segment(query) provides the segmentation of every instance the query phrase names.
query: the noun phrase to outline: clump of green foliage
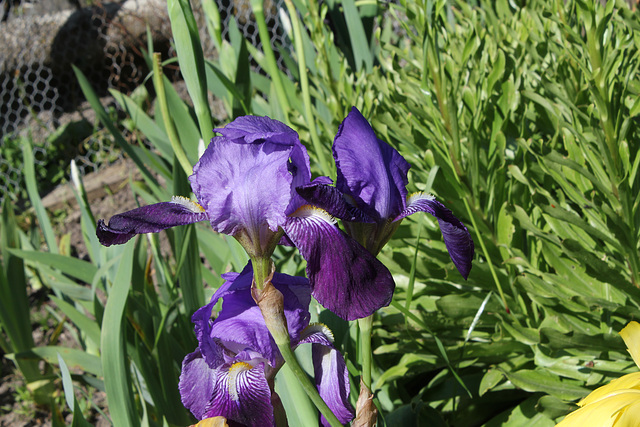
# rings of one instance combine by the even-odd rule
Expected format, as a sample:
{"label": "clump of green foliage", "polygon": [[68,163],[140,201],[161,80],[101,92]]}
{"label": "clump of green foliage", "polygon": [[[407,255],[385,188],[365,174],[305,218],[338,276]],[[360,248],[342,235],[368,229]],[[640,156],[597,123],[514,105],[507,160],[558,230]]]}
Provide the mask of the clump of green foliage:
{"label": "clump of green foliage", "polygon": [[[461,218],[475,238],[477,255],[469,280],[465,282],[452,266],[434,220],[425,216],[405,220],[380,256],[393,273],[398,286],[392,303],[374,321],[374,385],[382,425],[554,425],[590,390],[635,369],[617,332],[637,316],[640,300],[639,96],[640,22],[624,1],[536,0],[525,2],[442,1],[386,3],[286,2],[293,50],[279,49],[290,74],[277,68],[273,50],[251,47],[232,24],[228,40],[222,39],[220,19],[213,4],[204,2],[208,28],[223,60],[204,59],[188,1],[172,0],[169,5],[179,63],[192,101],[185,104],[162,74],[159,59],[148,56],[150,66],[155,66],[156,115],[151,116],[129,96],[111,92],[129,116],[128,126],[153,148],[129,144],[79,72],[78,79],[103,126],[140,169],[145,180],[131,185],[143,204],[168,199],[171,194],[189,195],[185,171],[197,160],[199,140],[209,140],[213,125],[207,101],[207,90],[223,100],[230,118],[245,114],[267,115],[293,125],[307,144],[314,173],[333,176],[329,149],[339,123],[353,104],[369,118],[379,137],[394,145],[411,164],[414,190],[436,193]],[[90,262],[58,255],[57,243],[33,185],[28,188],[50,252],[41,252],[24,236],[2,247],[6,262],[23,262],[55,295],[52,299],[78,338],[81,349],[29,348],[29,342],[13,350],[17,362],[36,355],[58,365],[57,354],[86,373],[72,379],[106,391],[114,425],[187,425],[192,419],[180,404],[176,385],[182,359],[195,345],[188,317],[221,282],[218,274],[245,265],[236,243],[205,228],[190,226],[168,232],[171,255],[161,254],[157,235],[123,247],[101,248],[95,237],[95,220],[79,185],[78,198]],[[346,353],[351,376],[359,374],[356,328],[323,312],[319,315],[336,333],[336,344]],[[276,385],[294,426],[316,417],[294,379]],[[303,271],[302,260],[289,249],[278,250],[278,270],[293,274]],[[252,71],[249,55],[266,73]],[[254,9],[259,24],[263,12]]]}

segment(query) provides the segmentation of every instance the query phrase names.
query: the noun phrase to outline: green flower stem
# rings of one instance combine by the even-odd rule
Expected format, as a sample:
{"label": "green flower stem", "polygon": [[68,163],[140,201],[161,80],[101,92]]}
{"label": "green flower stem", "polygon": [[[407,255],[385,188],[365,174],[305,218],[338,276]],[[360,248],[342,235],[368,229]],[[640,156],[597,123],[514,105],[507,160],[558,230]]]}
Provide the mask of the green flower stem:
{"label": "green flower stem", "polygon": [[271,276],[274,268],[273,263],[270,258],[256,257],[250,257],[252,264],[253,269],[254,285],[258,290],[262,290],[267,282],[270,281]]}
{"label": "green flower stem", "polygon": [[372,362],[371,339],[373,315],[364,318],[358,320],[358,324],[360,331],[360,337],[361,341],[360,345],[362,362],[362,382],[371,390],[371,372]]}
{"label": "green flower stem", "polygon": [[297,378],[309,398],[313,402],[320,412],[327,420],[332,427],[340,427],[343,426],[319,394],[317,389],[299,363],[291,347],[287,336],[286,342],[280,342],[274,335],[274,338],[283,357],[288,366]]}
{"label": "green flower stem", "polygon": [[[315,386],[300,365],[292,349],[284,311],[284,301],[282,293],[277,290],[270,281],[273,273],[271,269],[262,288],[252,287],[252,295],[261,311],[267,327],[291,372],[296,376],[300,384],[319,411],[328,421],[332,427],[343,426],[324,401]],[[265,264],[272,266],[271,260],[263,259],[261,265],[253,264],[254,274],[263,274]],[[259,281],[254,275],[254,286]]]}
{"label": "green flower stem", "polygon": [[174,124],[169,112],[164,86],[163,75],[162,68],[160,64],[160,53],[153,53],[153,80],[158,102],[161,112],[166,131],[176,158],[184,170],[187,176],[192,175],[192,166],[188,160],[182,147]]}
{"label": "green flower stem", "polygon": [[280,77],[280,73],[274,53],[270,43],[270,38],[267,27],[264,14],[262,0],[251,0],[251,6],[253,10],[258,27],[259,35],[265,57],[270,69],[268,70],[273,82],[278,100],[283,111],[285,122],[290,125],[288,114],[290,107],[286,93]]}
{"label": "green flower stem", "polygon": [[291,0],[284,0],[289,13],[292,25],[294,37],[295,49],[298,61],[301,88],[305,111],[306,120],[309,130],[315,153],[318,156],[320,165],[323,172],[328,174],[330,170],[325,153],[325,151],[321,144],[317,131],[313,113],[310,93],[308,75],[301,31],[297,12]]}

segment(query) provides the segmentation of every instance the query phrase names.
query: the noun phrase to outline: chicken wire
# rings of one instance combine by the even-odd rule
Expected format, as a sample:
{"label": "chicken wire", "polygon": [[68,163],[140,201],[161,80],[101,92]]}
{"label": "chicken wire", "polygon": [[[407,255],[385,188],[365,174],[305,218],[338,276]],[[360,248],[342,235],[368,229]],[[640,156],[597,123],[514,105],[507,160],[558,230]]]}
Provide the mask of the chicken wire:
{"label": "chicken wire", "polygon": [[[19,32],[27,35],[27,39],[14,40],[19,45],[12,48],[20,54],[10,59],[8,43],[0,47],[0,185],[0,203],[8,194],[14,200],[24,187],[21,147],[21,138],[32,140],[37,176],[49,176],[41,170],[59,167],[68,178],[68,164],[74,159],[83,176],[121,159],[123,154],[115,145],[107,132],[98,126],[93,114],[87,106],[70,64],[74,64],[82,70],[110,113],[116,117],[123,116],[117,105],[108,95],[108,89],[114,89],[130,94],[133,89],[143,83],[148,71],[140,49],[146,46],[146,40],[138,40],[137,45],[119,43],[109,35],[114,24],[112,13],[127,1],[109,3],[87,0],[0,0],[2,19],[0,30],[3,34]],[[223,37],[228,38],[229,26],[234,21],[247,41],[261,49],[257,27],[251,12],[249,1],[216,0],[223,23]],[[266,0],[264,9],[271,36],[271,46],[291,47],[283,28],[279,12],[284,6],[284,0]],[[206,56],[215,55],[214,49],[202,17],[200,16],[201,37]],[[52,19],[61,19],[66,22],[53,34],[46,32]],[[54,151],[65,158],[59,166],[50,154]],[[166,43],[164,57],[175,55],[170,43]],[[49,51],[38,46],[47,44],[47,38],[53,38]],[[41,191],[51,190],[42,179],[39,183]],[[77,25],[70,25],[78,17],[82,18]],[[180,73],[175,69],[173,76],[177,79]],[[165,28],[152,30],[168,33]],[[46,54],[57,59],[52,62]],[[200,2],[192,2],[195,9]]]}

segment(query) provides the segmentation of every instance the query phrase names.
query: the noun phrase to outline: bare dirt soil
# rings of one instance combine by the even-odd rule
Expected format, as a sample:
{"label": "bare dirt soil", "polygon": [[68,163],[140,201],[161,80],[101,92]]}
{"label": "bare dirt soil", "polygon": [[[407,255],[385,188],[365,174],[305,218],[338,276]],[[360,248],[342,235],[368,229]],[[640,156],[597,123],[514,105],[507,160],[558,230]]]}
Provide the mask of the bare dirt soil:
{"label": "bare dirt soil", "polygon": [[[28,393],[23,379],[13,363],[0,352],[0,427],[47,427],[52,425],[52,411],[48,406],[37,406]],[[112,178],[122,171],[136,170],[125,159],[116,164],[85,177],[84,182],[97,182],[97,185],[91,184],[89,195],[91,208],[96,218],[110,218],[113,214],[135,208],[137,204],[127,183],[129,176],[125,173],[120,180]],[[35,290],[31,289],[29,297],[32,308],[31,317],[35,346],[57,345],[74,348],[81,348],[73,336],[65,327],[57,334],[58,323],[46,308],[55,309],[55,305],[51,302],[46,289]],[[88,259],[88,255],[82,234],[79,211],[71,192],[64,188],[59,188],[53,198],[58,203],[54,207],[64,219],[55,225],[57,235],[69,234],[73,255],[83,259]],[[106,427],[112,425],[96,408],[108,414],[106,397],[103,392],[92,389],[84,388],[84,392],[91,397],[91,406],[83,408],[83,413],[90,424],[99,427]],[[56,381],[57,396],[53,396],[64,425],[71,425],[72,417],[64,400],[61,381]],[[57,372],[57,368],[47,367],[41,362],[41,372]],[[83,405],[88,406],[87,399],[78,392],[76,395]]]}
{"label": "bare dirt soil", "polygon": [[[28,393],[25,382],[13,363],[2,354],[0,358],[0,368],[2,376],[0,382],[0,427],[47,427],[52,425],[53,412],[50,407],[37,405]],[[52,306],[46,291],[33,291],[30,295],[30,302],[33,308],[32,315],[33,338],[36,346],[57,345],[66,347],[79,348],[78,344],[68,330],[64,329],[57,335],[55,319],[47,312],[47,307]],[[93,425],[101,427],[107,427],[111,425],[108,420],[95,408],[108,412],[106,408],[106,397],[105,393],[80,386],[84,392],[91,397],[91,406],[87,406],[87,399],[81,399],[86,406],[83,412],[87,420]],[[62,392],[62,383],[57,379],[54,383],[55,391],[52,396],[53,402],[57,409],[58,416],[64,425],[70,425],[73,418],[65,402]],[[58,371],[41,361],[40,372],[48,374]],[[80,394],[76,393],[76,397],[80,398]]]}

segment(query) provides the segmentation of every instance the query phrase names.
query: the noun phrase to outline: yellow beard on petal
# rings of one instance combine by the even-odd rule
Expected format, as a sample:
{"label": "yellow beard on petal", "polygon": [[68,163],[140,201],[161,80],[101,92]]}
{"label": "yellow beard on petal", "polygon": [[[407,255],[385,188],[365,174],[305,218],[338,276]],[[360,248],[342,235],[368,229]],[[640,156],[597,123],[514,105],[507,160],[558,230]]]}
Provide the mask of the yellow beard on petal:
{"label": "yellow beard on petal", "polygon": [[309,205],[303,205],[295,211],[288,216],[292,217],[296,217],[303,218],[314,217],[323,219],[326,223],[334,224],[338,221],[334,217],[324,210],[315,206]]}
{"label": "yellow beard on petal", "polygon": [[428,194],[423,193],[425,192],[418,191],[407,196],[407,205],[409,206],[417,200],[420,199],[425,199],[432,200],[436,198],[432,195]]}
{"label": "yellow beard on petal", "polygon": [[186,197],[180,196],[172,196],[171,201],[173,203],[178,204],[188,209],[194,213],[200,213],[205,212],[204,208],[199,204],[193,201]]}
{"label": "yellow beard on petal", "polygon": [[332,344],[334,341],[334,337],[333,333],[329,328],[329,327],[322,323],[316,322],[317,323],[312,323],[307,326],[304,331],[304,335],[310,335],[315,332],[321,332]]}
{"label": "yellow beard on petal", "polygon": [[242,372],[253,369],[253,366],[248,363],[244,362],[236,362],[230,367],[228,377],[228,381],[229,395],[234,402],[240,401],[237,390],[237,378]]}

